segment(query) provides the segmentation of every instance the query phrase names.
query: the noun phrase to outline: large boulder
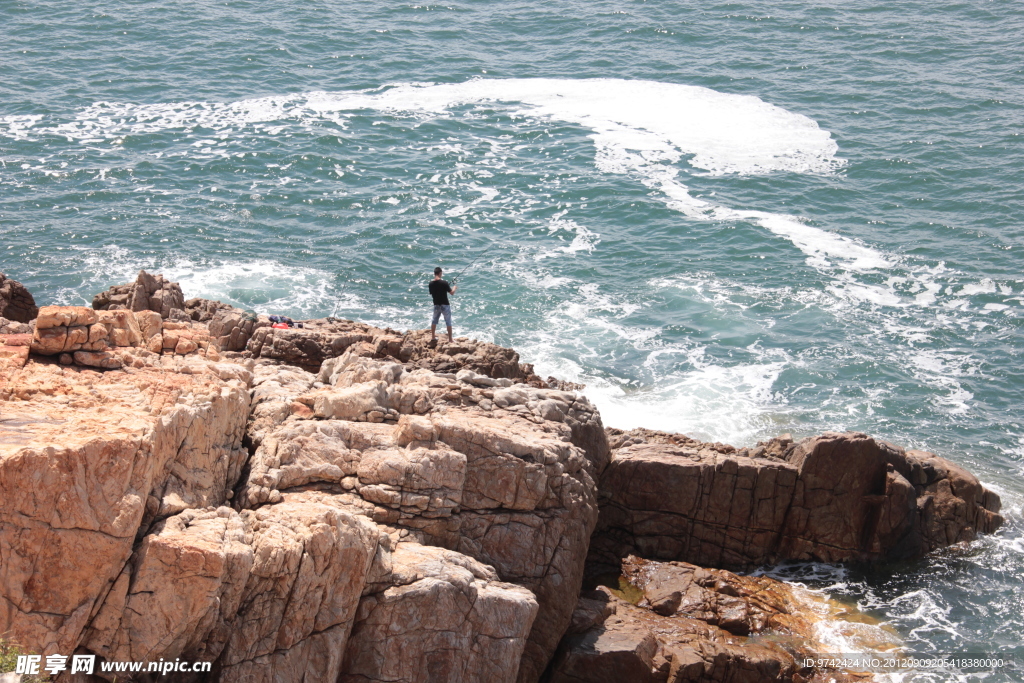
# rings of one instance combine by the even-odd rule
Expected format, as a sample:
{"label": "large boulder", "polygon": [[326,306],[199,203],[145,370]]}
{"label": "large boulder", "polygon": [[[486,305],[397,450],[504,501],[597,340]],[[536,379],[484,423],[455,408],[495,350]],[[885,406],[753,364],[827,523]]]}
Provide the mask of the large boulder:
{"label": "large boulder", "polygon": [[169,281],[161,275],[152,275],[141,269],[135,282],[122,285],[115,285],[95,296],[92,303],[93,308],[99,310],[111,310],[124,309],[135,312],[150,310],[160,314],[163,319],[168,319],[173,315],[187,318],[185,311],[185,299],[179,284]]}
{"label": "large boulder", "polygon": [[24,285],[19,282],[9,278],[0,271],[0,317],[12,321],[22,323],[28,323],[36,317],[38,310],[33,297]]}
{"label": "large boulder", "polygon": [[476,683],[480,681],[514,683],[523,650],[538,608],[535,596],[525,588],[499,581],[494,569],[453,551],[412,543],[399,543],[377,583],[367,588],[347,647],[339,683],[358,683],[402,681],[413,683],[440,681],[455,683]]}
{"label": "large boulder", "polygon": [[855,432],[825,434],[795,443],[788,436],[744,450],[641,430],[635,433],[612,435],[618,448],[600,483],[600,519],[591,544],[590,560],[595,572],[617,567],[620,559],[632,553],[652,559],[688,561],[702,566],[741,568],[787,560],[835,562],[848,561],[887,561],[919,557],[935,549],[976,538],[976,534],[993,532],[1001,523],[999,496],[983,487],[969,472],[929,452],[909,451]]}
{"label": "large boulder", "polygon": [[[588,539],[597,517],[594,477],[599,468],[588,452],[574,443],[573,425],[601,425],[594,407],[579,394],[519,385],[482,384],[473,372],[458,379],[419,368],[412,371],[390,359],[374,359],[351,353],[321,373],[327,385],[291,367],[258,363],[253,394],[258,418],[250,423],[250,440],[258,445],[236,499],[240,505],[257,509],[312,487],[331,491],[381,525],[417,542],[448,548],[490,566],[496,579],[529,589],[538,606],[526,643],[518,679],[531,682],[540,676],[568,623],[581,583]],[[362,663],[358,673],[374,681],[397,673],[386,668],[370,674]]]}
{"label": "large boulder", "polygon": [[81,644],[84,631],[131,556],[136,539],[154,521],[187,509],[221,505],[228,499],[247,456],[240,444],[248,411],[250,374],[241,367],[183,360],[163,366],[104,373],[29,360],[13,371],[0,388],[0,475],[0,548],[4,579],[0,584],[0,631],[33,650],[70,654]]}
{"label": "large boulder", "polygon": [[257,329],[271,326],[268,319],[237,308],[227,307],[216,310],[207,322],[210,336],[215,340],[222,351],[236,352],[244,350],[253,334]]}

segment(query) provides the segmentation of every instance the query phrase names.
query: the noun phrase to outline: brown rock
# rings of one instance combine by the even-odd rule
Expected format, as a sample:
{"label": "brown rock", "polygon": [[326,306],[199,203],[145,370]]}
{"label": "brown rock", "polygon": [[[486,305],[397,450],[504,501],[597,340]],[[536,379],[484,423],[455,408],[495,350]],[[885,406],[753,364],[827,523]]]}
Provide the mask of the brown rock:
{"label": "brown rock", "polygon": [[620,445],[601,482],[601,517],[591,545],[590,560],[597,572],[616,566],[621,558],[632,553],[655,559],[688,561],[711,567],[747,567],[789,559],[834,562],[849,560],[872,561],[919,557],[936,548],[973,539],[978,532],[990,532],[1000,525],[998,496],[985,490],[971,474],[930,453],[910,452],[857,433],[829,433],[794,444],[787,438],[747,450],[647,434],[612,435]]}
{"label": "brown rock", "polygon": [[223,351],[241,351],[245,348],[253,334],[257,329],[270,326],[269,320],[264,317],[258,317],[243,310],[231,307],[217,309],[209,321],[209,333]]}
{"label": "brown rock", "polygon": [[314,326],[307,328],[277,329],[270,327],[260,327],[253,332],[246,347],[251,357],[269,359],[279,361],[315,372],[319,370],[324,360],[342,355],[353,343],[373,341],[374,337],[371,332],[377,330],[369,326],[345,321],[330,325]]}
{"label": "brown rock", "polygon": [[0,318],[21,323],[28,323],[37,317],[38,309],[30,292],[21,283],[7,277],[0,271]]}
{"label": "brown rock", "polygon": [[0,336],[19,335],[32,335],[35,325],[34,319],[27,323],[20,322],[0,317]]}
{"label": "brown rock", "polygon": [[[804,668],[800,660],[828,650],[816,635],[816,624],[828,610],[797,595],[792,587],[771,578],[738,576],[724,570],[709,570],[683,563],[657,563],[630,557],[621,565],[628,587],[640,595],[631,602],[623,599],[627,595],[604,588],[584,594],[577,604],[572,628],[563,641],[549,671],[551,683],[597,683],[625,681],[644,683],[681,683],[685,681],[731,681],[750,683],[829,681],[835,683],[864,680],[866,676],[839,670]],[[875,644],[890,648],[892,644],[881,629],[876,629],[883,642]],[[771,634],[770,638],[751,639],[761,634]]]}
{"label": "brown rock", "polygon": [[109,353],[103,352],[75,351],[73,355],[74,363],[83,366],[94,367],[104,369],[116,369],[121,367],[122,363],[121,359]]}
{"label": "brown rock", "polygon": [[238,310],[228,304],[217,301],[201,298],[193,298],[185,301],[184,310],[192,321],[208,323],[215,317],[218,312],[223,311]]}

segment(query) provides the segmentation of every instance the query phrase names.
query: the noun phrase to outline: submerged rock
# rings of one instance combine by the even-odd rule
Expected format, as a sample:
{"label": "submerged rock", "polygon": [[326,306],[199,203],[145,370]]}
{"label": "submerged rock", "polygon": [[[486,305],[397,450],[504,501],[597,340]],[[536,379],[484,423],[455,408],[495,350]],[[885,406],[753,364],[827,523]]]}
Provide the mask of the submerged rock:
{"label": "submerged rock", "polygon": [[582,595],[573,614],[572,624],[549,670],[549,683],[597,683],[627,681],[634,683],[675,683],[709,681],[731,681],[746,683],[809,683],[813,681],[837,683],[870,679],[870,675],[804,666],[804,659],[826,651],[827,646],[817,640],[816,627],[821,618],[806,599],[785,583],[769,578],[740,576],[723,570],[710,570],[684,563],[651,562],[630,556],[622,564],[622,585],[628,592],[599,587]]}

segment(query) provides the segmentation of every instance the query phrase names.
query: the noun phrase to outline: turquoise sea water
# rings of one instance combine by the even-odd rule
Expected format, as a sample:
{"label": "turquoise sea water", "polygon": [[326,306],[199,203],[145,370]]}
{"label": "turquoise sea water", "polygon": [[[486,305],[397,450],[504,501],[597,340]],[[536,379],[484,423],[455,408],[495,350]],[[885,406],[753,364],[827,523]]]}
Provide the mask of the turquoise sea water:
{"label": "turquoise sea water", "polygon": [[[456,331],[516,347],[540,372],[583,382],[612,427],[649,426],[744,446],[785,431],[801,437],[829,429],[856,429],[908,446],[932,450],[970,468],[1003,496],[1009,522],[997,536],[893,571],[797,567],[784,570],[861,604],[921,652],[1009,652],[1024,662],[1024,543],[1021,532],[1024,370],[1024,7],[1017,3],[840,3],[466,2],[435,4],[192,2],[9,2],[0,3],[0,270],[27,284],[41,303],[81,303],[144,267],[180,281],[186,293],[296,317],[338,315],[401,328],[427,326],[426,279],[436,263],[456,275],[468,265],[454,309]],[[984,680],[1020,680],[1004,670]]]}

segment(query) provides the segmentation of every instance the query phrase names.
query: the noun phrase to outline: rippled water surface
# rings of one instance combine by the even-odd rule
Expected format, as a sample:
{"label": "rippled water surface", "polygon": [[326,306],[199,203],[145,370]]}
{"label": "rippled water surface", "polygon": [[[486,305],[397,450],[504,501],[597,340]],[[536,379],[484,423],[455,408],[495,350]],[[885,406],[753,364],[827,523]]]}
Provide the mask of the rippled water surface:
{"label": "rippled water surface", "polygon": [[[454,312],[457,331],[516,347],[541,373],[582,381],[613,427],[650,426],[743,445],[786,431],[800,437],[828,429],[856,429],[964,463],[1003,495],[1010,520],[996,537],[907,566],[879,571],[785,568],[875,614],[921,652],[1014,652],[1023,661],[1022,417],[1024,329],[1024,8],[1017,3],[833,3],[463,2],[447,4],[312,2],[67,3],[10,1],[0,5],[0,269],[27,284],[41,303],[77,303],[147,267],[180,281],[187,295],[223,299],[254,310],[305,317],[334,314],[397,327],[426,326],[425,282],[436,263],[462,278]],[[1003,670],[984,680],[1018,680]]]}

